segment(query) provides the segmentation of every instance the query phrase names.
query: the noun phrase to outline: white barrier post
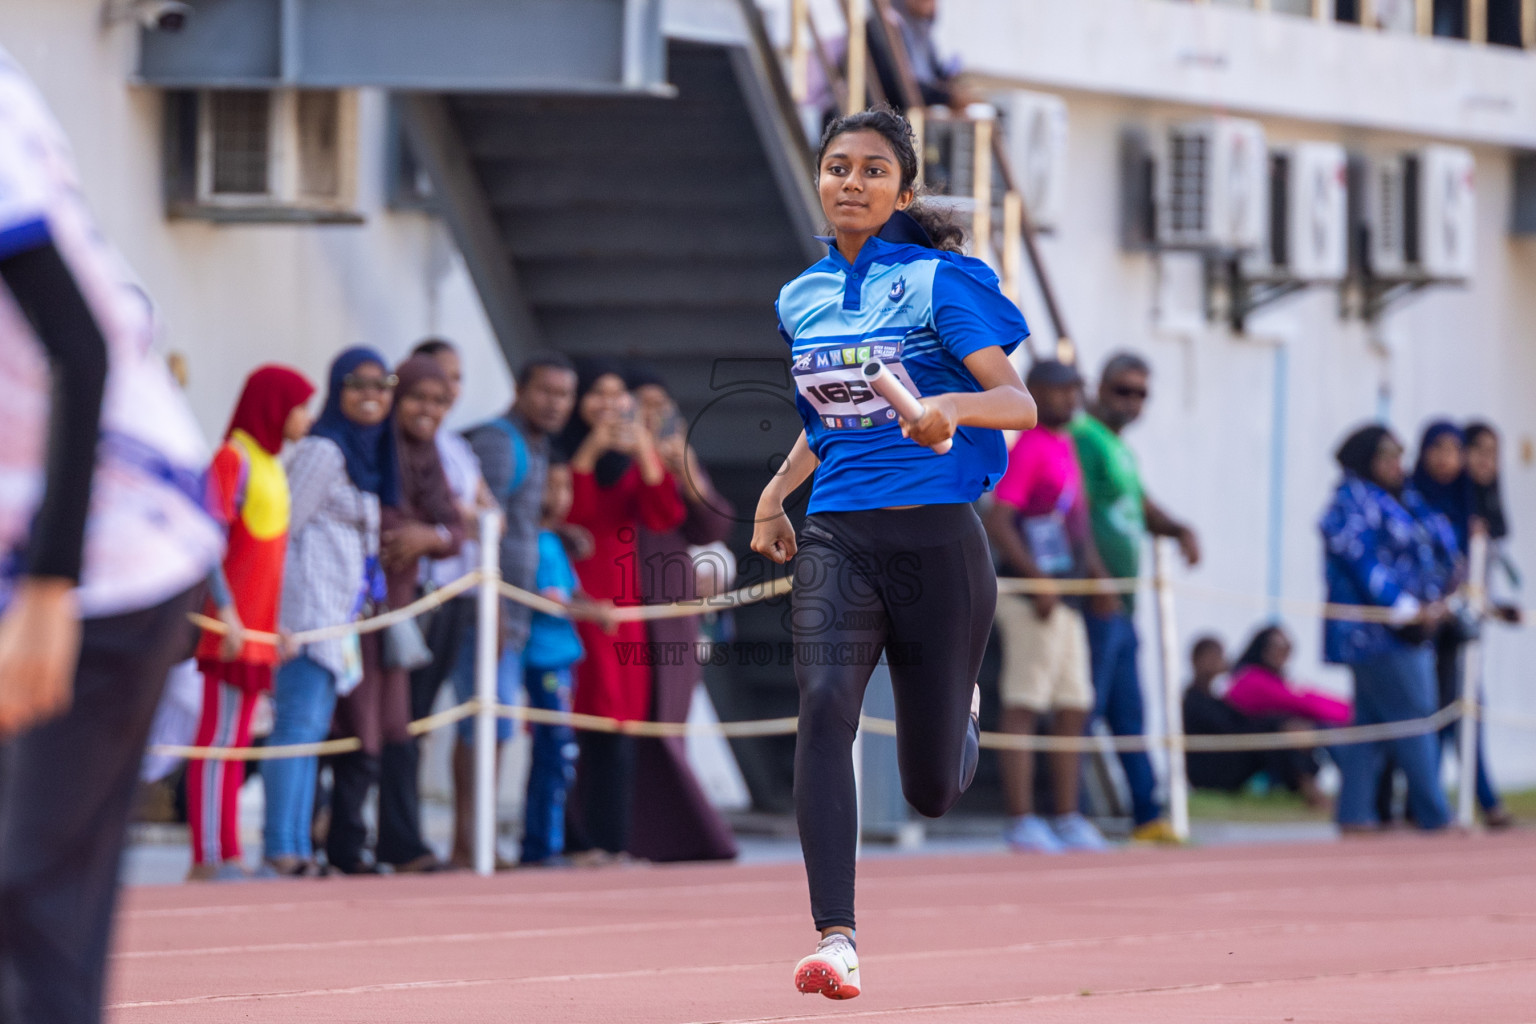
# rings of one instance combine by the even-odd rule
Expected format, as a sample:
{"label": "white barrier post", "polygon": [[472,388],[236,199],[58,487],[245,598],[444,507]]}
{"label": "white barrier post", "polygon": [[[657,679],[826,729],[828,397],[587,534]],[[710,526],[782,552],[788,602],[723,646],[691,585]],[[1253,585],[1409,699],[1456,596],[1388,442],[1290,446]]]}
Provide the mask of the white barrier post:
{"label": "white barrier post", "polygon": [[[1481,639],[1474,639],[1463,646],[1459,697],[1461,716],[1458,726],[1458,742],[1460,756],[1457,813],[1458,825],[1470,831],[1475,825],[1476,801],[1475,784],[1478,759],[1478,739],[1477,718],[1482,666]],[[1467,583],[1470,609],[1476,620],[1482,623],[1486,609],[1487,535],[1479,528],[1470,537]]]}
{"label": "white barrier post", "polygon": [[499,558],[501,527],[501,514],[497,511],[485,511],[480,518],[480,581],[478,589],[475,689],[478,704],[474,726],[474,869],[477,875],[490,876],[495,868],[496,799],[495,795],[497,671],[500,626],[498,585],[500,581]]}
{"label": "white barrier post", "polygon": [[1154,582],[1161,662],[1168,761],[1168,800],[1171,826],[1180,842],[1189,839],[1189,793],[1182,712],[1182,699],[1177,632],[1174,615],[1174,602],[1169,571],[1172,562],[1167,553],[1168,540],[1158,538],[1153,541]]}

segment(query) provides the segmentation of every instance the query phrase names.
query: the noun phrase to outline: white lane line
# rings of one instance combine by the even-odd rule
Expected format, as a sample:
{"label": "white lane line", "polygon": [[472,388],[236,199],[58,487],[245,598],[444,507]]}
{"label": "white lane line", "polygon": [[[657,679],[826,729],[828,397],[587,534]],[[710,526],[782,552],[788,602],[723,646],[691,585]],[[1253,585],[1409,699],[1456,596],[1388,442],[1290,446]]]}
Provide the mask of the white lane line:
{"label": "white lane line", "polygon": [[[1046,940],[982,947],[883,954],[879,961],[905,963],[1070,949],[1084,949],[1264,935],[1299,935],[1367,929],[1379,930],[1383,923],[1375,920],[1332,923],[1291,923]],[[474,979],[387,983],[339,988],[195,996],[169,1000],[115,1004],[115,1008],[126,1008],[354,994],[414,988],[463,987],[496,984],[513,985],[686,975],[721,970],[737,971],[784,965],[778,961],[717,966],[690,966],[670,968],[641,968],[612,972],[532,976],[520,978]],[[476,941],[496,937],[498,933],[455,936],[425,936],[415,940],[385,940],[392,944],[404,944],[408,941]],[[366,939],[341,943],[296,943],[291,946],[307,949],[366,944]],[[638,931],[657,926],[636,925],[626,929],[619,927],[578,929],[583,932],[631,930]],[[1393,927],[1420,922],[1446,923],[1445,918],[1393,920]],[[731,918],[717,922],[722,925],[774,919]],[[552,929],[507,933],[520,936],[546,931],[567,933],[577,929]],[[1278,979],[1273,982],[1214,983],[1218,986],[1267,984],[1296,979]],[[1358,973],[1365,975],[1387,973],[1406,969],[1390,968]],[[1478,922],[1489,920],[1487,916],[1477,915],[1455,920]],[[1512,963],[1536,960],[1536,956],[1488,963]],[[1192,990],[1190,986],[1175,986],[1177,991]],[[1162,991],[1131,989],[1126,993]],[[1434,968],[1412,968],[1418,972]],[[1319,979],[1335,975],[1316,975]],[[1049,997],[1027,997],[1032,1000]],[[810,1019],[794,1017],[785,1020]]]}
{"label": "white lane line", "polygon": [[[1066,1002],[1081,999],[1099,1000],[1118,997],[1159,996],[1175,996],[1233,990],[1248,990],[1320,982],[1359,980],[1391,977],[1436,976],[1485,973],[1532,963],[1536,958],[1524,957],[1502,960],[1403,968],[1395,968],[1282,978],[1095,991],[1090,994],[1080,992],[1047,994],[1020,998],[946,1003],[877,1010],[855,1011],[837,1010],[835,1016],[840,1019],[857,1019],[892,1018],[918,1014],[949,1013]],[[788,1024],[825,1020],[835,1014],[830,1009],[819,1014],[723,1019],[690,1022],[690,1024]]]}
{"label": "white lane line", "polygon": [[574,937],[621,933],[629,934],[651,932],[798,923],[804,922],[804,915],[736,916],[737,917],[655,922],[640,922],[476,932],[408,935],[231,946],[128,951],[117,953],[113,958],[119,960],[143,960],[230,955],[243,955],[449,943],[478,943],[496,941]]}
{"label": "white lane line", "polygon": [[783,967],[779,962],[646,969],[606,972],[534,976],[522,978],[450,979],[430,981],[383,983],[348,987],[202,996],[173,999],[124,1002],[110,1005],[108,1009],[116,1011],[161,1007],[217,1004],[354,995],[417,990],[464,988],[504,985],[556,984],[746,971]]}
{"label": "white lane line", "polygon": [[[449,896],[385,897],[358,894],[340,898],[173,908],[125,909],[118,917],[131,920],[225,917],[246,913],[267,914],[323,909],[392,909],[422,906],[435,908],[559,904],[601,898],[607,900],[658,898],[687,901],[701,897],[780,892],[787,888],[802,893],[804,882],[799,872],[780,880],[699,883],[680,885],[666,885],[666,869],[637,869],[656,884],[607,890],[583,889],[519,893],[456,894]],[[1197,877],[1208,880],[1219,874],[1250,876],[1272,868],[1294,871],[1314,859],[1328,865],[1336,877],[1339,869],[1404,869],[1402,857],[1316,857],[1292,856],[1260,860],[1224,861],[1193,860],[1179,863],[1123,863],[1112,857],[1097,857],[1098,867],[1039,868],[1031,864],[1028,871],[1021,871],[1018,857],[998,854],[999,870],[866,877],[859,879],[862,893],[894,888],[907,895],[914,886],[948,887],[975,884],[984,879],[1025,884],[1051,901],[1051,887],[1069,882],[1113,881]],[[1486,860],[1480,857],[1481,874],[1455,884],[1528,879],[1531,849],[1498,850],[1518,857],[1510,864],[1511,874],[1489,875]],[[1452,863],[1457,873],[1465,873],[1468,867],[1464,849]],[[1435,863],[1414,861],[1411,866],[1428,874]]]}

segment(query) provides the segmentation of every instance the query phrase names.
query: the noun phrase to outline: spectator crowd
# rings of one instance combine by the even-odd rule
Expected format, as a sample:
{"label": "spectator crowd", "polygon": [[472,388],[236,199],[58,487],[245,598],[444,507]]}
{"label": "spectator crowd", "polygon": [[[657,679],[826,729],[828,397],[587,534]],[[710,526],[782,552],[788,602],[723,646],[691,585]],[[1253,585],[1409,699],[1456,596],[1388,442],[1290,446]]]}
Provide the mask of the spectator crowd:
{"label": "spectator crowd", "polygon": [[[452,751],[453,829],[446,861],[423,838],[419,744],[406,725],[430,714],[445,685],[460,704],[475,694],[476,598],[452,597],[421,618],[378,632],[293,644],[287,637],[404,607],[464,576],[479,563],[477,519],[489,509],[501,513],[497,555],[504,580],[566,607],[561,617],[502,600],[496,636],[498,701],[625,720],[685,721],[700,674],[698,659],[628,657],[642,645],[692,645],[701,635],[697,617],[615,621],[614,608],[698,599],[730,584],[699,546],[724,547],[732,512],[691,448],[665,381],[645,366],[537,353],[519,368],[512,408],[460,435],[442,424],[459,396],[461,364],[452,344],[429,338],[396,367],[372,349],[350,348],[332,362],[320,415],[310,421],[311,384],[292,369],[264,366],[249,377],[209,473],[209,499],[228,529],[228,555],[210,581],[208,612],[223,628],[205,632],[196,655],[203,691],[197,745],[249,746],[260,695],[271,694],[270,746],[356,736],[360,749],[324,758],[266,760],[262,874],[427,872],[471,863],[474,730],[461,721]],[[1334,804],[1318,782],[1327,761],[1338,766],[1337,820],[1345,832],[1374,830],[1400,817],[1423,829],[1445,828],[1450,816],[1438,773],[1456,728],[1373,743],[1317,743],[1318,730],[1424,718],[1460,698],[1462,652],[1483,626],[1461,596],[1473,537],[1490,542],[1489,575],[1518,579],[1501,547],[1508,531],[1498,480],[1498,435],[1489,425],[1435,421],[1424,432],[1413,472],[1403,469],[1404,446],[1382,425],[1356,429],[1336,452],[1341,478],[1320,523],[1328,602],[1386,609],[1376,617],[1329,617],[1323,626],[1324,658],[1351,671],[1353,700],[1332,696],[1291,677],[1292,636],[1277,622],[1259,628],[1233,663],[1216,636],[1196,640],[1181,715],[1190,736],[1306,733],[1311,739],[1274,749],[1190,753],[1186,766],[1192,786],[1234,792],[1261,785],[1292,791],[1317,810]],[[1151,498],[1123,435],[1150,399],[1151,366],[1126,351],[1109,357],[1091,394],[1075,365],[1041,359],[1027,373],[1040,422],[1019,436],[983,515],[1001,577],[1028,580],[1135,580],[1147,536],[1172,538],[1192,566],[1202,555],[1196,532]],[[532,731],[519,861],[527,865],[732,858],[735,839],[691,772],[683,742],[537,725]],[[1014,734],[1142,736],[1146,728],[1134,594],[1122,586],[1085,596],[1005,589],[998,602],[1000,728]],[[1036,786],[1036,754],[1010,750],[1000,756],[1009,845],[1026,853],[1105,849],[1107,840],[1084,813],[1082,753],[1045,754],[1045,785]],[[246,775],[238,761],[193,760],[185,775],[195,879],[244,878],[236,800]],[[1174,841],[1151,760],[1144,751],[1119,752],[1135,840]],[[1489,826],[1510,824],[1478,746],[1476,797]],[[497,766],[513,734],[511,720],[498,721]],[[1514,604],[1494,603],[1491,616],[1518,622]],[[278,646],[250,638],[251,630],[280,634]],[[377,790],[376,829],[363,809]]]}
{"label": "spectator crowd", "polygon": [[[616,607],[691,599],[720,590],[719,559],[702,559],[708,580],[694,579],[690,545],[720,544],[732,524],[731,511],[684,438],[681,419],[663,381],[645,366],[573,361],[555,352],[532,356],[518,370],[515,402],[506,413],[461,435],[442,426],[460,393],[461,363],[452,344],[429,338],[396,367],[371,348],[347,349],[330,366],[322,410],[311,424],[308,407],[315,388],[294,370],[268,365],[249,376],[209,475],[209,501],[228,530],[227,556],[210,581],[208,612],[221,626],[204,632],[195,663],[204,680],[198,746],[249,746],[259,696],[271,694],[271,746],[314,744],[331,737],[357,737],[358,750],[324,757],[285,757],[261,763],[266,806],[260,874],[271,876],[425,872],[470,865],[474,734],[461,722],[452,756],[454,827],[448,859],[442,862],[423,838],[418,741],[406,726],[429,714],[446,684],[460,703],[472,697],[478,635],[473,597],[451,597],[422,617],[378,631],[293,643],[290,637],[399,609],[458,579],[479,564],[477,519],[484,510],[500,510],[499,564],[504,581],[565,606],[561,617],[504,599],[496,629],[498,701],[633,720],[684,721],[701,674],[697,660],[625,657],[624,647],[698,639],[698,617],[616,622]],[[657,861],[735,857],[734,839],[692,774],[681,741],[574,731],[564,725],[537,725],[532,736],[520,861],[528,866],[636,858]],[[185,772],[194,879],[246,878],[240,847],[237,797],[246,775],[238,761],[193,760]],[[512,737],[511,721],[499,721],[498,760]],[[377,791],[377,824],[371,830],[364,808]],[[276,646],[251,633],[278,633]]]}

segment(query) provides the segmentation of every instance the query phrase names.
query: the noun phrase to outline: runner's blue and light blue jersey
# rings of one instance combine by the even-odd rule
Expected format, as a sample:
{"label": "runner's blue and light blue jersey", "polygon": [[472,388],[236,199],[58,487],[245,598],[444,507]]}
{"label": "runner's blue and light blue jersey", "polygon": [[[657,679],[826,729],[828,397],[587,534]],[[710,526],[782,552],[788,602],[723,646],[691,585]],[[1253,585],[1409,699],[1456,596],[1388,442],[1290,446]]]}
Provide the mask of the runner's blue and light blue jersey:
{"label": "runner's blue and light blue jersey", "polygon": [[1010,354],[1030,332],[1018,308],[1000,292],[996,275],[980,260],[930,247],[920,225],[898,211],[877,236],[867,240],[852,266],[829,242],[829,255],[783,287],[776,305],[781,333],[791,347],[797,400],[810,447],[818,460],[808,512],[854,511],[900,505],[972,502],[996,483],[1006,467],[1007,452],[999,430],[959,427],[951,451],[943,456],[902,436],[894,409],[864,383],[859,369],[866,360],[877,357],[917,396],[984,391],[962,362],[968,355],[995,344]]}

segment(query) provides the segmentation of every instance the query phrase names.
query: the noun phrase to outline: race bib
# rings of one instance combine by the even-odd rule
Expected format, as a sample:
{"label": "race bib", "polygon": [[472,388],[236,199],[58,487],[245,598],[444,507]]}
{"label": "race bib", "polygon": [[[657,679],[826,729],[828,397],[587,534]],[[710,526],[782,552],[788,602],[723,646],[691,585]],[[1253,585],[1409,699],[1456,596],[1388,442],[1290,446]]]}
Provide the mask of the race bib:
{"label": "race bib", "polygon": [[1063,576],[1072,572],[1075,560],[1063,517],[1054,511],[1046,515],[1021,518],[1022,533],[1038,570],[1048,576]]}
{"label": "race bib", "polygon": [[916,397],[921,394],[901,362],[901,341],[853,346],[812,345],[797,353],[793,363],[793,371],[798,392],[814,410],[824,427],[831,429],[867,429],[896,422],[898,416],[893,408],[864,381],[861,372],[863,364],[874,357],[880,359],[894,376]]}

